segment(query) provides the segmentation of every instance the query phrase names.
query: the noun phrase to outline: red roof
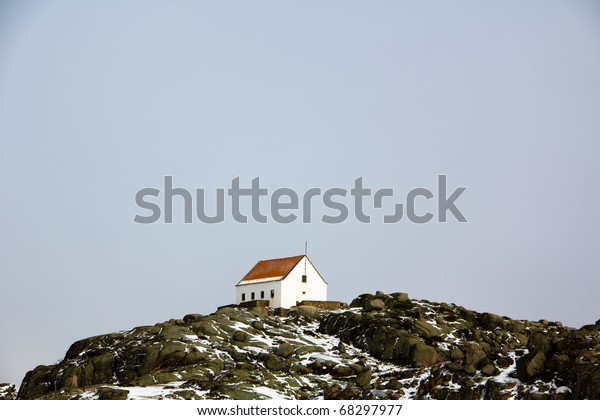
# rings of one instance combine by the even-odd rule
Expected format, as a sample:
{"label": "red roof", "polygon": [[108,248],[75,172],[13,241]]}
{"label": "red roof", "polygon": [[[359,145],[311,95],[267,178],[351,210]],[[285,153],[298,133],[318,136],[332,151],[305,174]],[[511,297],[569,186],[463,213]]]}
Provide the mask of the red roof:
{"label": "red roof", "polygon": [[300,262],[304,255],[276,259],[266,260],[261,260],[248,272],[240,282],[271,278],[275,278],[279,277],[279,279],[283,278]]}

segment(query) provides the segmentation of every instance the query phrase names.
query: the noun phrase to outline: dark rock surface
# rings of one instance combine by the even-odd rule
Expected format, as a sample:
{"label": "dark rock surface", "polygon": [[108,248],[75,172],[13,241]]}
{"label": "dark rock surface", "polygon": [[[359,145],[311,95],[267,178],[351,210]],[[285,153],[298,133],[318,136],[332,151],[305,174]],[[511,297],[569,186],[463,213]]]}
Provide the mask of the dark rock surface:
{"label": "dark rock surface", "polygon": [[4,383],[0,383],[0,400],[12,400],[16,399],[17,391],[16,387],[14,384]]}

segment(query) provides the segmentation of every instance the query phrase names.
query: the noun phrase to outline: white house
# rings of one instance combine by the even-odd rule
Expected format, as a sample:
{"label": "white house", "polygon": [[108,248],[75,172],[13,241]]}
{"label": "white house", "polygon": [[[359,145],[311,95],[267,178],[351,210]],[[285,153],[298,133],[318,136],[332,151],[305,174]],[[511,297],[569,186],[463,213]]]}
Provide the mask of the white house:
{"label": "white house", "polygon": [[327,284],[305,254],[299,256],[259,261],[236,285],[236,304],[256,300],[269,300],[269,306],[276,308],[288,308],[303,300],[327,301]]}

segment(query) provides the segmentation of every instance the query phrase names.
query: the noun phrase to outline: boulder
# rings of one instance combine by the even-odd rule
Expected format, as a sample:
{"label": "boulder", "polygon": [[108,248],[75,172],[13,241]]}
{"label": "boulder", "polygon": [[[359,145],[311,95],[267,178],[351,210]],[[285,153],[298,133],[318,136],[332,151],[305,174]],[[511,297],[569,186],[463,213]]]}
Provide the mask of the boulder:
{"label": "boulder", "polygon": [[159,359],[162,360],[167,356],[172,353],[181,352],[185,353],[188,349],[187,350],[187,345],[181,342],[177,341],[170,341],[163,344],[159,346]]}
{"label": "boulder", "polygon": [[538,333],[534,333],[529,339],[527,345],[530,353],[540,352],[546,355],[552,350],[553,346],[552,341],[546,334]]}
{"label": "boulder", "polygon": [[183,321],[187,324],[192,324],[192,323],[201,321],[204,317],[203,315],[199,314],[188,314],[183,317]]}
{"label": "boulder", "polygon": [[387,389],[394,390],[398,390],[402,389],[402,383],[395,379],[392,379],[385,384],[385,388]]}
{"label": "boulder", "polygon": [[296,348],[294,353],[298,356],[301,356],[310,353],[324,353],[325,351],[326,350],[322,347],[317,345],[304,345],[297,348]]}
{"label": "boulder", "polygon": [[371,294],[362,294],[357,297],[357,298],[353,299],[349,306],[352,308],[364,308],[364,303],[365,305],[366,301],[371,300],[375,298],[375,296]]}
{"label": "boulder", "polygon": [[315,373],[322,374],[327,374],[332,373],[334,369],[338,366],[338,362],[331,360],[324,360],[316,359],[311,362],[309,366]]}
{"label": "boulder", "polygon": [[245,331],[238,330],[233,333],[232,338],[234,341],[241,342],[248,342],[250,337],[248,333],[244,332]]}
{"label": "boulder", "polygon": [[209,321],[198,321],[200,322],[195,322],[190,325],[190,327],[195,334],[210,337],[219,335],[219,331],[215,327],[213,323]]}
{"label": "boulder", "polygon": [[98,396],[98,400],[127,400],[129,392],[128,390],[111,388],[107,387],[100,387],[97,392]]}
{"label": "boulder", "polygon": [[368,300],[364,303],[363,308],[366,311],[379,311],[385,309],[385,304],[383,300],[381,299],[371,299],[373,300]]}
{"label": "boulder", "polygon": [[342,389],[342,388],[339,384],[335,384],[325,388],[323,396],[325,400],[336,400],[340,396]]}
{"label": "boulder", "polygon": [[185,335],[191,335],[192,333],[189,328],[175,325],[170,325],[163,327],[158,336],[163,340],[177,340],[181,339]]}
{"label": "boulder", "polygon": [[464,368],[464,372],[471,375],[475,374],[477,371],[476,367],[472,365],[466,365]]}
{"label": "boulder", "polygon": [[504,321],[503,317],[495,314],[489,313],[483,313],[479,315],[478,320],[481,326],[485,329],[492,330],[499,327],[503,326]]}
{"label": "boulder", "polygon": [[176,399],[193,400],[197,398],[197,396],[196,392],[189,390],[177,390],[179,391],[175,391],[171,394],[166,395],[166,398]]}
{"label": "boulder", "polygon": [[199,363],[199,362],[207,360],[208,356],[206,353],[198,351],[192,351],[188,353],[187,353],[184,359],[182,364],[185,365],[190,365]]}
{"label": "boulder", "polygon": [[366,369],[361,372],[357,375],[356,382],[357,385],[362,388],[368,388],[373,377],[372,372],[370,369]]}
{"label": "boulder", "polygon": [[296,373],[300,375],[304,375],[313,373],[312,369],[309,367],[299,363],[293,363],[290,367],[290,371],[294,373]]}
{"label": "boulder", "polygon": [[332,370],[332,376],[337,377],[345,377],[354,375],[354,371],[351,367],[343,365],[336,365]]}
{"label": "boulder", "polygon": [[290,366],[288,362],[287,362],[282,358],[275,355],[269,354],[265,356],[264,362],[266,366],[269,370],[276,371],[284,371],[288,370]]}
{"label": "boulder", "polygon": [[406,293],[394,293],[391,295],[396,302],[405,302],[409,300],[409,295]]}
{"label": "boulder", "polygon": [[528,381],[540,375],[543,371],[545,364],[546,360],[546,356],[541,352],[536,352],[532,353],[529,353],[517,360],[517,377],[522,381]]}
{"label": "boulder", "polygon": [[431,324],[427,322],[420,320],[415,320],[414,325],[415,331],[421,336],[425,338],[438,337],[443,334],[442,330]]}
{"label": "boulder", "polygon": [[466,349],[465,364],[475,366],[479,364],[481,360],[485,359],[487,356],[481,344],[477,343],[470,343]]}
{"label": "boulder", "polygon": [[169,372],[160,372],[153,376],[157,384],[163,384],[177,381],[179,380],[179,376]]}
{"label": "boulder", "polygon": [[360,387],[348,386],[347,387],[343,389],[339,395],[338,399],[341,400],[362,400],[363,398],[363,391]]}
{"label": "boulder", "polygon": [[275,349],[274,354],[275,354],[284,358],[286,358],[292,354],[294,353],[295,349],[293,346],[287,343],[282,343]]}
{"label": "boulder", "polygon": [[253,321],[251,324],[252,327],[258,330],[262,330],[261,331],[265,329],[264,324],[262,321]]}
{"label": "boulder", "polygon": [[494,376],[499,374],[500,372],[493,364],[489,363],[488,363],[481,369],[481,373],[488,376]]}
{"label": "boulder", "polygon": [[430,366],[436,364],[439,360],[439,355],[436,350],[432,347],[425,344],[419,343],[414,345],[411,352],[411,361],[414,366],[419,367],[426,366]]}
{"label": "boulder", "polygon": [[152,374],[147,374],[140,377],[136,380],[136,385],[144,387],[149,386],[155,385],[157,383]]}
{"label": "boulder", "polygon": [[249,312],[256,316],[261,317],[267,317],[269,314],[269,310],[267,307],[261,306],[257,306],[252,308],[251,309],[250,307]]}
{"label": "boulder", "polygon": [[452,347],[450,351],[450,359],[453,361],[461,361],[465,359],[465,355],[463,351],[460,348],[456,347]]}
{"label": "boulder", "polygon": [[516,385],[515,383],[511,383],[497,382],[491,379],[486,382],[485,387],[484,399],[489,400],[504,400],[511,399],[512,395],[510,391],[513,390]]}
{"label": "boulder", "polygon": [[354,372],[358,374],[359,373],[366,369],[365,368],[364,364],[356,363],[353,363],[349,364],[349,366]]}

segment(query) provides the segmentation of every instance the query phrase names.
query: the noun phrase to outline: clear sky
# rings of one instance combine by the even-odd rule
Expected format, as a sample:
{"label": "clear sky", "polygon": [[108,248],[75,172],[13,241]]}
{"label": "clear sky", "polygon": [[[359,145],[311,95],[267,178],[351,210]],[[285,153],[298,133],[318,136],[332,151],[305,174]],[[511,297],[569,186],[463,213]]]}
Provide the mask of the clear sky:
{"label": "clear sky", "polygon": [[[181,317],[188,313],[209,313],[234,300],[234,285],[257,260],[301,254],[307,239],[310,259],[328,282],[330,299],[348,301],[360,293],[405,291],[412,297],[447,302],[518,318],[558,320],[575,327],[600,319],[600,219],[597,213],[600,203],[600,6],[594,1],[213,1],[21,1],[0,3],[0,353],[0,381],[20,382],[26,370],[61,358],[76,339]],[[358,176],[371,188],[394,188],[401,199],[411,187],[436,188],[438,174],[447,174],[449,189],[468,187],[457,203],[469,222],[383,224],[379,219],[365,225],[353,219],[337,225],[256,223],[184,224],[179,210],[173,224],[139,224],[132,221],[139,210],[133,197],[143,187],[162,188],[164,176],[171,175],[176,186],[211,190],[228,187],[237,175],[246,187],[255,176],[269,189],[350,188]]]}

